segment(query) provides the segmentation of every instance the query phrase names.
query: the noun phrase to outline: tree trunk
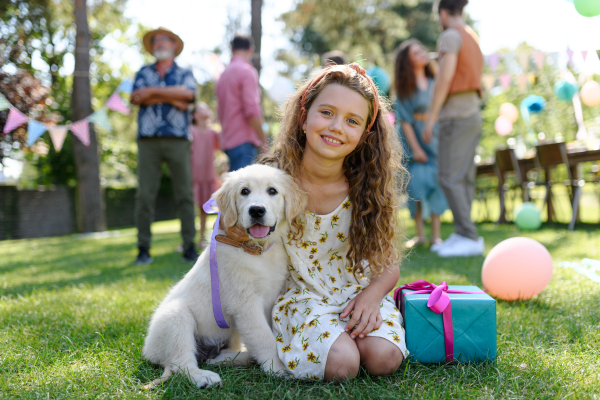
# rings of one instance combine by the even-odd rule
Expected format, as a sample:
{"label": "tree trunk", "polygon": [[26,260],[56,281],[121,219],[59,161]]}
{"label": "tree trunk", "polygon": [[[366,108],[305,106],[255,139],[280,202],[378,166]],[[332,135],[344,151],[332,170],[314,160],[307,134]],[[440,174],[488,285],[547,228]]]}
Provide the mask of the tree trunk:
{"label": "tree trunk", "polygon": [[[73,135],[71,137],[77,173],[77,212],[78,228],[80,232],[96,232],[106,230],[104,202],[100,183],[99,156],[97,138],[93,127],[90,123],[90,144],[87,148],[78,138]],[[77,121],[87,117],[92,113],[91,98],[91,92],[89,76],[90,62],[89,52],[91,40],[87,18],[87,9],[86,0],[75,0],[76,43],[75,54],[75,67],[73,79],[72,104],[72,121]]]}
{"label": "tree trunk", "polygon": [[262,24],[261,20],[263,0],[251,0],[251,32],[255,47],[255,51],[253,57],[253,63],[260,76],[261,66],[261,59],[260,55],[261,51]]}

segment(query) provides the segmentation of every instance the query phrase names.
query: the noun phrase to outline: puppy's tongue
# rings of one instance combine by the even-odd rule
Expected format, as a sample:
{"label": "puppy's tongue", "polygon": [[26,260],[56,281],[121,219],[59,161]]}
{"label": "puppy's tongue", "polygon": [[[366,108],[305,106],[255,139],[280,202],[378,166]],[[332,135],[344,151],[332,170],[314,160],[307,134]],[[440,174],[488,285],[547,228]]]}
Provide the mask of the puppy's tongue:
{"label": "puppy's tongue", "polygon": [[256,224],[249,228],[250,233],[253,237],[258,238],[262,238],[268,235],[270,230],[271,229],[267,226]]}

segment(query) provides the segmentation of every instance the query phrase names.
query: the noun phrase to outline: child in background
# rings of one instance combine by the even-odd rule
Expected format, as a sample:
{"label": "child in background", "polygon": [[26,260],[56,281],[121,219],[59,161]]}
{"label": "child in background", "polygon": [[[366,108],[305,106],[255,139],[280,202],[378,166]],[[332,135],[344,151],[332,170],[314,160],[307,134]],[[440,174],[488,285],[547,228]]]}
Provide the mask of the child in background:
{"label": "child in background", "polygon": [[438,180],[438,130],[436,124],[431,142],[424,142],[422,132],[426,119],[434,84],[433,75],[428,54],[420,42],[415,39],[409,39],[401,44],[397,53],[395,65],[395,87],[397,99],[395,103],[396,118],[400,126],[400,134],[406,153],[406,163],[410,176],[410,180],[407,187],[408,205],[411,215],[415,221],[417,236],[406,243],[408,248],[428,242],[424,230],[424,221],[431,215],[432,236],[431,241],[432,251],[442,244],[440,229],[440,215],[449,208],[443,191]]}
{"label": "child in background", "polygon": [[[394,374],[407,354],[402,318],[388,294],[398,282],[400,254],[395,246],[399,237],[398,200],[405,171],[401,163],[401,151],[394,128],[388,121],[388,111],[374,84],[358,64],[329,66],[300,88],[287,102],[275,148],[258,162],[275,166],[291,175],[308,195],[307,212],[300,217],[299,231],[291,230],[285,246],[290,259],[289,264],[290,276],[281,297],[275,305],[271,315],[279,356],[293,376],[300,379],[341,380],[356,377],[361,365],[372,376]],[[234,227],[226,233],[237,240],[246,240],[244,231]]]}
{"label": "child in background", "polygon": [[220,148],[220,135],[209,127],[213,114],[208,105],[203,102],[199,102],[195,107],[192,116],[191,135],[192,139],[191,150],[191,158],[193,182],[193,187],[195,202],[200,210],[200,219],[201,223],[199,248],[203,250],[206,246],[205,233],[206,218],[207,214],[203,211],[202,206],[211,196],[217,189],[217,176],[214,164],[214,151]]}

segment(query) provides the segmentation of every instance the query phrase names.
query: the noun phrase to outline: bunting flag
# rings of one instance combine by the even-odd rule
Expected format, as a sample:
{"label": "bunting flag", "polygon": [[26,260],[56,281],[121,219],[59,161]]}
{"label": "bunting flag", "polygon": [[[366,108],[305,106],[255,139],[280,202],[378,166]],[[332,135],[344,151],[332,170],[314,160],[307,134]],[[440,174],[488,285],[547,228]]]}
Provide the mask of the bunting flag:
{"label": "bunting flag", "polygon": [[518,76],[518,83],[519,89],[522,93],[523,92],[526,90],[528,78],[527,79],[527,74],[522,74]]}
{"label": "bunting flag", "polygon": [[574,51],[569,48],[567,48],[567,50],[568,62],[569,66],[573,67],[573,57]]}
{"label": "bunting flag", "polygon": [[510,86],[512,79],[511,75],[509,74],[501,74],[499,77],[500,83],[504,90],[507,90]]}
{"label": "bunting flag", "polygon": [[482,82],[485,89],[489,92],[493,88],[496,81],[496,77],[494,75],[490,74],[484,74],[482,77]]}
{"label": "bunting flag", "polygon": [[38,121],[34,120],[29,120],[27,131],[28,129],[27,142],[27,147],[31,147],[39,137],[43,135],[47,129],[46,125]]}
{"label": "bunting flag", "polygon": [[522,52],[518,54],[518,57],[519,63],[523,69],[523,72],[527,72],[529,68],[530,53],[526,52]]}
{"label": "bunting flag", "polygon": [[3,133],[6,134],[12,131],[22,125],[28,121],[28,117],[17,109],[13,107],[10,107],[10,111],[8,115],[6,123],[3,130]]}
{"label": "bunting flag", "polygon": [[10,108],[11,105],[10,104],[2,94],[0,92],[0,111]]}
{"label": "bunting flag", "polygon": [[513,53],[505,53],[503,57],[506,68],[510,70],[511,66],[515,60],[516,59],[516,55]]}
{"label": "bunting flag", "polygon": [[500,55],[497,53],[493,53],[495,54],[491,54],[488,59],[489,60],[490,68],[492,72],[496,72],[498,65],[500,61]]}
{"label": "bunting flag", "polygon": [[527,74],[527,79],[530,85],[535,85],[537,80],[536,75],[533,73],[531,72]]}
{"label": "bunting flag", "polygon": [[600,50],[596,50],[597,55],[600,60]]}
{"label": "bunting flag", "polygon": [[89,118],[90,122],[94,123],[96,127],[100,127],[108,132],[112,132],[113,130],[107,115],[106,108],[102,107],[91,115]]}
{"label": "bunting flag", "polygon": [[126,115],[130,115],[130,111],[128,108],[124,103],[117,90],[110,97],[107,101],[105,105],[108,108],[115,111],[120,112]]}
{"label": "bunting flag", "polygon": [[532,55],[534,59],[537,69],[541,71],[543,69],[545,61],[545,53],[541,51],[537,51],[532,54]]}
{"label": "bunting flag", "polygon": [[52,126],[48,127],[49,134],[55,149],[59,153],[61,150],[67,134],[67,132],[70,127],[69,125],[64,125],[60,126]]}
{"label": "bunting flag", "polygon": [[133,83],[130,79],[126,79],[120,83],[117,89],[118,92],[122,92],[131,93],[133,90]]}
{"label": "bunting flag", "polygon": [[90,145],[89,127],[89,123],[87,119],[83,119],[72,124],[70,129],[74,135],[78,137],[79,139],[86,147]]}
{"label": "bunting flag", "polygon": [[547,53],[546,57],[550,62],[553,68],[558,68],[559,60],[559,53],[557,52],[549,52],[551,53]]}

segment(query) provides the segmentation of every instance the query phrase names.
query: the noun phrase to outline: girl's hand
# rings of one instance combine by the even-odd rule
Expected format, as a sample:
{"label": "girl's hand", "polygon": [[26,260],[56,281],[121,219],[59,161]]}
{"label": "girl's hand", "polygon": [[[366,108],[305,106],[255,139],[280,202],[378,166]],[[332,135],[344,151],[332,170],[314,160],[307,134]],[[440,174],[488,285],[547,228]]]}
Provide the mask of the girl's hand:
{"label": "girl's hand", "polygon": [[424,126],[422,134],[422,138],[425,143],[430,143],[433,139],[433,132],[435,125],[435,120],[428,118]]}
{"label": "girl's hand", "polygon": [[352,339],[359,338],[363,338],[374,329],[378,329],[381,325],[383,321],[380,310],[380,305],[382,298],[378,298],[379,296],[367,287],[359,294],[349,302],[340,315],[340,318],[346,318],[352,311],[352,316],[345,328],[345,332],[349,332]]}
{"label": "girl's hand", "polygon": [[418,148],[413,149],[412,152],[412,157],[415,162],[421,163],[425,163],[428,161],[428,157],[424,150],[419,146],[418,147]]}

